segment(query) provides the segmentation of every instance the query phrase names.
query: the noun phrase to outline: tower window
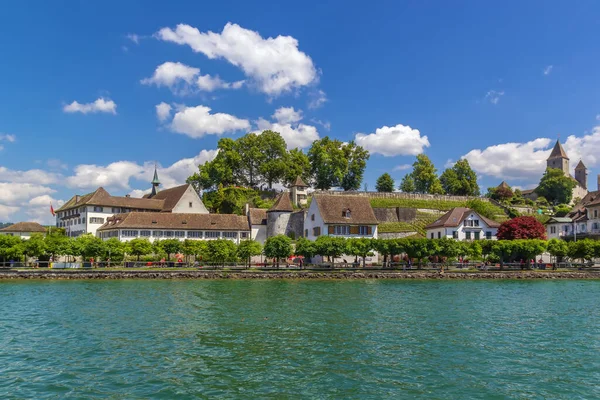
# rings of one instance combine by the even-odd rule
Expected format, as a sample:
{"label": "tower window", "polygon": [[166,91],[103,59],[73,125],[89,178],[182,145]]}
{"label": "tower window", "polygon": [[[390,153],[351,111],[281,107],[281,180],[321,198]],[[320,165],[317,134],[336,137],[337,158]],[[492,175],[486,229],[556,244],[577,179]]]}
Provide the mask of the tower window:
{"label": "tower window", "polygon": [[342,212],[342,216],[345,218],[350,218],[351,216],[351,210],[349,209],[347,209]]}
{"label": "tower window", "polygon": [[189,202],[189,208],[192,208],[193,207],[193,203],[191,202]]}

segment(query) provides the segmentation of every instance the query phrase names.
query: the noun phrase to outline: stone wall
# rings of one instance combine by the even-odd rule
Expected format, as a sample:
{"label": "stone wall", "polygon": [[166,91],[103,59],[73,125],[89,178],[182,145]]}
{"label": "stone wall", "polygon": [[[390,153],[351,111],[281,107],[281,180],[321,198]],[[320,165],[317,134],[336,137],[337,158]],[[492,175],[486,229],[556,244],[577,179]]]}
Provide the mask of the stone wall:
{"label": "stone wall", "polygon": [[278,235],[286,235],[291,214],[292,213],[285,212],[267,212],[267,238]]}
{"label": "stone wall", "polygon": [[293,235],[294,238],[299,238],[304,236],[304,227],[305,211],[299,211],[291,214],[288,224],[286,235],[291,236]]}
{"label": "stone wall", "polygon": [[391,207],[385,208],[373,208],[376,217],[379,222],[410,222],[415,220],[416,216],[417,210],[413,208]]}

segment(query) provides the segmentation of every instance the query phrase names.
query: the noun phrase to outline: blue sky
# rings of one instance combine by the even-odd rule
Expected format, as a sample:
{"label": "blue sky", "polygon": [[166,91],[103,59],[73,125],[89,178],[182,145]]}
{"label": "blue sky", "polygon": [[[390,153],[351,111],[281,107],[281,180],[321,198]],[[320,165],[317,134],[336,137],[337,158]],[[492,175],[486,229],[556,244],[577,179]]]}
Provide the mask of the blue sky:
{"label": "blue sky", "polygon": [[213,3],[182,1],[163,3],[142,1],[64,2],[13,2],[4,4],[0,19],[1,40],[0,145],[0,221],[36,220],[49,223],[49,201],[56,207],[76,193],[86,193],[102,185],[112,193],[138,195],[147,188],[155,161],[166,187],[182,183],[197,164],[211,158],[219,137],[238,137],[248,131],[272,128],[281,130],[290,146],[307,146],[314,138],[328,135],[345,141],[355,139],[372,152],[364,179],[372,189],[379,174],[388,172],[399,181],[421,150],[430,156],[440,172],[451,162],[465,156],[477,172],[483,189],[506,179],[510,184],[527,188],[538,182],[553,143],[559,134],[574,166],[581,158],[590,169],[590,187],[596,190],[600,145],[600,46],[597,33],[600,4],[594,1],[564,2],[511,2],[495,5],[478,1],[442,2],[295,2],[243,2]]}

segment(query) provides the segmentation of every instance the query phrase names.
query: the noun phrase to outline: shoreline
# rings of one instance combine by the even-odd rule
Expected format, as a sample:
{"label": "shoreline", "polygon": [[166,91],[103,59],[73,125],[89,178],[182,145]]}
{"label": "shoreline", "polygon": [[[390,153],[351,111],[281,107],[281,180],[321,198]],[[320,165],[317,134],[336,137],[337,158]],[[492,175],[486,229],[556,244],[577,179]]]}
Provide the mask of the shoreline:
{"label": "shoreline", "polygon": [[487,272],[455,272],[419,271],[404,272],[400,271],[302,271],[188,271],[174,270],[172,271],[0,271],[0,281],[13,280],[41,279],[56,280],[112,280],[135,279],[292,279],[350,280],[367,279],[430,280],[442,280],[509,279],[513,280],[526,279],[600,279],[600,272],[580,271],[559,272],[537,271],[509,271]]}

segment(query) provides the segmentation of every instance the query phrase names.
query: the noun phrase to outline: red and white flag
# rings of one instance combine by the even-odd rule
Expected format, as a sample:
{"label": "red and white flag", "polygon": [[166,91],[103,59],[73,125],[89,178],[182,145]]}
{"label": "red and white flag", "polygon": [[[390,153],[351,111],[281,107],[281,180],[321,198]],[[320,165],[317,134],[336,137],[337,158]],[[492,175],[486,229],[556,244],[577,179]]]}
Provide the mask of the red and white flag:
{"label": "red and white flag", "polygon": [[55,217],[55,213],[51,202],[50,204],[50,211],[53,217],[54,215]]}

